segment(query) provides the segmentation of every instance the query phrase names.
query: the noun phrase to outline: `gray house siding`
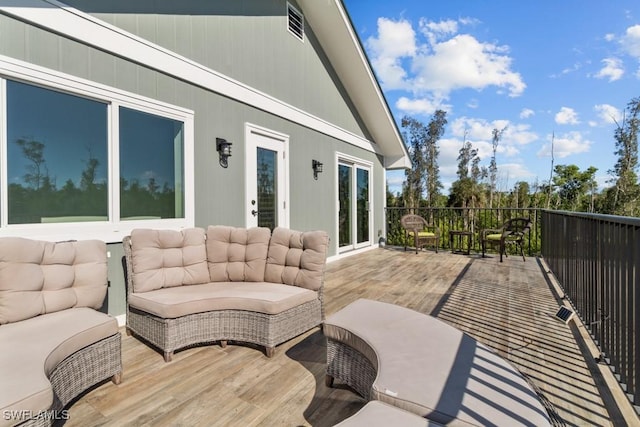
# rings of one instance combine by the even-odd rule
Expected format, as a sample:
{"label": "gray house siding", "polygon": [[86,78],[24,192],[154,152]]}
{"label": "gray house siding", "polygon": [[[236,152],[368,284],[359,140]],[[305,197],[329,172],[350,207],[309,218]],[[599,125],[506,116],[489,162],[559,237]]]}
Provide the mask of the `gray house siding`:
{"label": "gray house siding", "polygon": [[[246,122],[289,135],[290,228],[303,230],[320,229],[328,230],[332,243],[329,256],[336,255],[337,207],[336,152],[347,154],[372,163],[374,218],[371,240],[375,243],[378,230],[383,229],[384,181],[383,160],[376,154],[213,92],[166,75],[136,63],[107,53],[4,15],[0,15],[0,54],[71,75],[189,109],[194,110],[195,190],[195,225],[202,227],[212,224],[244,226],[245,202],[244,132]],[[183,54],[190,54],[196,59],[209,61],[211,68],[221,71],[223,65],[237,75],[233,77],[360,135],[367,134],[322,52],[317,53],[314,60],[311,53],[316,49],[310,35],[305,43],[295,40],[286,30],[282,16],[268,17],[263,23],[258,16],[237,17],[230,10],[229,15],[220,17],[196,16],[166,16],[118,15],[110,18],[124,28],[123,21],[130,22],[144,38],[156,35],[156,42],[179,51],[182,46],[190,46]],[[198,21],[196,26],[235,28],[230,19],[240,22],[246,31],[253,31],[249,37],[241,31],[233,30],[238,40],[258,40],[273,32],[282,36],[282,44],[291,43],[292,47],[275,49],[272,63],[266,64],[268,71],[258,72],[256,64],[247,63],[251,55],[243,55],[244,66],[252,72],[242,71],[226,53],[205,54],[204,39],[192,35],[203,33],[195,27],[190,36],[179,31]],[[121,260],[123,253],[120,242],[110,242],[108,312],[117,316],[125,313],[125,286]],[[234,143],[228,169],[220,167],[215,146],[215,137],[222,137]],[[312,179],[311,158],[324,162],[324,171],[317,180]],[[296,68],[286,79],[273,69],[276,65],[286,68],[294,63]],[[291,61],[291,49],[303,50],[304,61]],[[251,30],[252,21],[261,22],[270,29]],[[181,36],[166,36],[165,23]],[[285,2],[266,2],[277,9],[284,8]],[[213,51],[226,49],[216,42],[210,44]],[[251,43],[244,42],[243,49],[251,49]],[[155,32],[150,22],[146,19],[155,20]],[[255,47],[254,55],[261,50]],[[255,2],[240,2],[246,5]]]}
{"label": "gray house siding", "polygon": [[[169,2],[159,6],[157,1],[149,0],[90,1],[80,0],[68,0],[67,3],[102,20],[186,57],[292,105],[302,109],[363,137],[370,139],[367,132],[309,25],[305,23],[305,39],[302,43],[287,30],[287,0],[200,1],[196,0]],[[289,1],[298,11],[302,10],[295,2]]]}

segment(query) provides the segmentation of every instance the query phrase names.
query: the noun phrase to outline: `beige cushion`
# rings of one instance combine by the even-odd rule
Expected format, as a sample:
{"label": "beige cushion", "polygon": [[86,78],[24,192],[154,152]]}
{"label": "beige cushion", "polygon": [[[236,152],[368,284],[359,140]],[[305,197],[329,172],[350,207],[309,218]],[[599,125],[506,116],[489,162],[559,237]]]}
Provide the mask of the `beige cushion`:
{"label": "beige cushion", "polygon": [[207,254],[210,282],[263,282],[268,248],[271,233],[269,229],[256,227],[247,229],[224,226],[208,226],[207,231]]}
{"label": "beige cushion", "polygon": [[379,401],[369,401],[360,411],[336,425],[334,427],[350,427],[354,426],[373,427],[388,427],[392,426],[413,427],[436,427],[441,425],[406,411]]}
{"label": "beige cushion", "polygon": [[106,243],[96,240],[89,240],[57,243],[33,240],[15,237],[0,238],[0,325],[30,318],[41,314],[50,313],[73,307],[84,307],[101,308],[107,289],[107,266]]}
{"label": "beige cushion", "polygon": [[270,240],[264,280],[268,282],[289,284],[312,290],[317,290],[321,288],[323,281],[329,239],[327,233],[323,231],[300,232],[284,228],[275,228]]}
{"label": "beige cushion", "polygon": [[[2,385],[0,387],[0,414],[9,411],[30,410],[34,412],[49,409],[53,402],[53,393],[48,378],[58,364],[68,356],[89,345],[118,333],[117,321],[108,315],[89,308],[73,308],[32,318],[19,322],[0,326],[0,376]],[[13,425],[0,415],[0,426]]]}
{"label": "beige cushion", "polygon": [[227,309],[253,311],[271,315],[278,314],[295,307],[318,298],[317,293],[306,289],[279,284],[260,282],[218,282],[212,283],[174,288],[160,289],[148,292],[130,294],[129,301],[130,306],[163,318],[173,318],[203,312]]}
{"label": "beige cushion", "polygon": [[[441,424],[452,425],[527,425],[544,426],[549,425],[549,419],[536,394],[517,370],[492,350],[455,328],[433,317],[391,304],[375,301],[360,299],[329,317],[322,328],[325,336],[352,346],[367,346],[373,349],[377,374],[371,392],[372,399],[383,401]],[[365,357],[373,357],[365,351]]]}
{"label": "beige cushion", "polygon": [[167,287],[207,283],[209,281],[204,228],[191,228],[180,231],[166,230],[136,229],[131,232],[131,239],[133,282],[133,292],[144,292]]}

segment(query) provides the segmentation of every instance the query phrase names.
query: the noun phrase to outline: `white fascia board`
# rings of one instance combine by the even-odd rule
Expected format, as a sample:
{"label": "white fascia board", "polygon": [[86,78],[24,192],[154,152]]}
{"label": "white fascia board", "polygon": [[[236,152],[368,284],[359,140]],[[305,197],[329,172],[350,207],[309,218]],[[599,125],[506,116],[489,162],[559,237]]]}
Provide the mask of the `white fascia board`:
{"label": "white fascia board", "polygon": [[260,91],[215,71],[187,58],[55,0],[0,0],[0,12],[18,19],[97,48],[191,83],[288,120],[371,152],[384,155],[380,148],[367,139],[362,137]]}
{"label": "white fascia board", "polygon": [[341,0],[329,0],[322,2],[315,0],[298,0],[301,6],[336,71],[366,124],[384,156],[394,158],[406,157],[397,167],[405,167],[410,164],[408,151],[404,143],[368,60]]}
{"label": "white fascia board", "polygon": [[385,159],[385,169],[411,169],[412,167],[410,159],[406,156],[395,156],[397,157],[390,156],[386,156]]}

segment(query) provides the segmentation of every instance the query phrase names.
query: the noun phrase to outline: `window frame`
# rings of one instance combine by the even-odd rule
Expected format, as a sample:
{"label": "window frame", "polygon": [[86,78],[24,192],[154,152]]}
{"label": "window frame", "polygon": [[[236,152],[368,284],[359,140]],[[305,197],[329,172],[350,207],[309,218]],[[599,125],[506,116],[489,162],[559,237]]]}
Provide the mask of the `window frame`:
{"label": "window frame", "polygon": [[[44,240],[99,239],[108,243],[119,242],[135,228],[157,228],[178,230],[194,226],[195,217],[194,166],[194,111],[91,81],[5,57],[0,57],[0,236],[16,236]],[[108,210],[108,221],[27,224],[8,224],[7,127],[7,80],[11,80],[101,102],[107,104]],[[120,220],[120,183],[119,110],[120,106],[138,111],[183,122],[183,134],[184,218],[136,220]]]}
{"label": "window frame", "polygon": [[[373,162],[341,152],[336,152],[335,157],[336,173],[335,177],[336,189],[335,203],[336,237],[336,254],[341,254],[371,246],[375,243],[373,234],[374,226],[374,185],[373,180],[374,167]],[[339,231],[339,219],[340,195],[338,190],[339,182],[339,165],[350,167],[351,184],[351,198],[350,205],[351,225],[350,229],[351,239],[351,244],[340,246]],[[357,194],[357,173],[358,169],[368,171],[368,209],[369,213],[368,222],[369,233],[368,240],[358,243],[357,240],[357,197],[353,197]]]}

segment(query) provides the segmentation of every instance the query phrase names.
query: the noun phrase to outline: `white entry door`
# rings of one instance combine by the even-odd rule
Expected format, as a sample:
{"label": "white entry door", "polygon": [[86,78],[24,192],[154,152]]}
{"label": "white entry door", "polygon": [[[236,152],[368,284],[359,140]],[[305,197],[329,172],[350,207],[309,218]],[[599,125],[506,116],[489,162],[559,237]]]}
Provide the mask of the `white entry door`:
{"label": "white entry door", "polygon": [[246,227],[267,227],[272,230],[278,226],[289,228],[289,187],[288,178],[289,172],[287,155],[288,149],[288,136],[253,125],[247,124],[245,133],[246,149],[246,176],[247,180],[246,197]]}

